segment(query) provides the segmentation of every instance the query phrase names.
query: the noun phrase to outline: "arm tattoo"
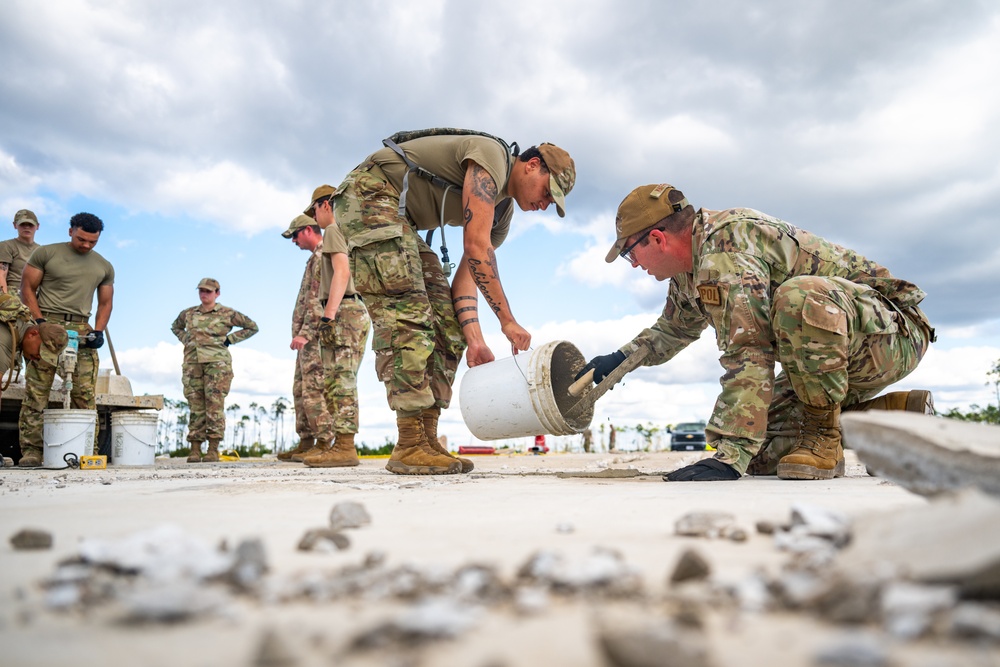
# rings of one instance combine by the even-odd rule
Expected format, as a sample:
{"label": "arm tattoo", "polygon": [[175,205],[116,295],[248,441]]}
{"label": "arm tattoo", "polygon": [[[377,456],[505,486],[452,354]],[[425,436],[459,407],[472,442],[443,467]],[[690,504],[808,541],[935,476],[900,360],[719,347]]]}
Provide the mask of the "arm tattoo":
{"label": "arm tattoo", "polygon": [[460,326],[464,328],[466,326],[473,323],[477,323],[479,321],[478,318],[470,318],[460,323]]}
{"label": "arm tattoo", "polygon": [[495,181],[485,169],[477,164],[470,165],[472,180],[472,188],[470,195],[475,197],[488,203],[492,206],[496,198],[498,190]]}
{"label": "arm tattoo", "polygon": [[[488,251],[488,258],[484,268],[482,262],[471,258],[468,260],[471,274],[475,282],[484,296],[493,313],[500,313],[500,305],[488,286],[490,281],[495,281],[497,284],[497,291],[502,293],[502,286],[500,288],[495,253],[491,247]],[[489,269],[492,270],[488,273],[483,269]]]}
{"label": "arm tattoo", "polygon": [[477,297],[473,296],[461,296],[457,297],[452,299],[452,300],[454,304],[456,304],[460,301],[465,300],[477,301]]}
{"label": "arm tattoo", "polygon": [[477,306],[468,306],[470,307],[465,307],[455,310],[456,315],[466,312],[477,312],[478,310]]}

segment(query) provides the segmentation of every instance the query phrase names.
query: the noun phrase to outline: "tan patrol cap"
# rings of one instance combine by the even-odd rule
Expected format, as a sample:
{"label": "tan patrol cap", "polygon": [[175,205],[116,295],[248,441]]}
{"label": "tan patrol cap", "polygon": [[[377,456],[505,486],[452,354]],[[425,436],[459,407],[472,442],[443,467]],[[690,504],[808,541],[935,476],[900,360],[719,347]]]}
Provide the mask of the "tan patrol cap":
{"label": "tan patrol cap", "polygon": [[64,328],[52,323],[44,322],[38,325],[39,334],[42,341],[39,349],[39,353],[42,361],[52,366],[58,366],[58,356],[66,346],[68,341],[68,334]]}
{"label": "tan patrol cap", "polygon": [[40,225],[35,214],[31,210],[21,209],[15,213],[13,221],[15,226],[18,226],[25,223],[30,223],[37,227]]}
{"label": "tan patrol cap", "polygon": [[[616,219],[616,241],[606,257],[606,262],[611,263],[616,259],[624,248],[628,237],[652,227],[665,218],[681,210],[690,205],[683,193],[669,184],[652,184],[638,187],[628,194],[618,208]],[[681,200],[675,203],[670,202],[669,195],[672,190],[681,194]]]}
{"label": "tan patrol cap", "polygon": [[550,191],[560,217],[565,217],[565,197],[574,187],[576,174],[574,161],[566,151],[551,143],[543,143],[537,147],[550,173]]}
{"label": "tan patrol cap", "polygon": [[318,187],[314,190],[309,204],[303,213],[311,218],[315,218],[315,213],[313,207],[317,200],[326,197],[334,195],[337,191],[335,187],[325,184]]}
{"label": "tan patrol cap", "polygon": [[215,291],[220,290],[220,284],[216,279],[206,277],[201,280],[198,284],[197,289],[207,289]]}
{"label": "tan patrol cap", "polygon": [[312,226],[317,224],[313,218],[303,214],[300,214],[293,219],[286,231],[282,232],[282,236],[287,239],[291,239],[297,230]]}

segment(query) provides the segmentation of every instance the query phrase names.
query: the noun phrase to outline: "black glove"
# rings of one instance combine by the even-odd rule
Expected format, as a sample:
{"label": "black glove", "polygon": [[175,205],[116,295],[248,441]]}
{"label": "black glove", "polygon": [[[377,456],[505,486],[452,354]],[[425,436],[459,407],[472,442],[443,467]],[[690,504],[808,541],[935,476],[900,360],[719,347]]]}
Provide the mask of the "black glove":
{"label": "black glove", "polygon": [[579,379],[590,370],[594,369],[594,382],[599,383],[608,375],[618,367],[626,358],[625,354],[620,351],[615,352],[607,355],[602,355],[595,357],[575,376],[575,380]]}
{"label": "black glove", "polygon": [[739,479],[740,474],[731,466],[713,458],[709,458],[679,469],[663,476],[663,481],[729,481]]}
{"label": "black glove", "polygon": [[228,348],[231,344],[230,340],[228,336],[228,335],[224,337],[223,345]]}
{"label": "black glove", "polygon": [[92,349],[100,349],[104,344],[105,339],[104,332],[99,330],[92,330],[86,337],[85,347]]}

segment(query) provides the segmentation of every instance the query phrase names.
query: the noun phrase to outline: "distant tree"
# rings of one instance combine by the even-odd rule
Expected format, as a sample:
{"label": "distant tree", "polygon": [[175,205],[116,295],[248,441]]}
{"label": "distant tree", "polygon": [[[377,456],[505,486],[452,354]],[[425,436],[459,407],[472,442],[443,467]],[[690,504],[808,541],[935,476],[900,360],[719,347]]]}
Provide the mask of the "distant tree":
{"label": "distant tree", "polygon": [[1000,360],[997,360],[991,369],[987,372],[987,376],[989,379],[987,386],[991,384],[994,386],[998,407],[1000,407]]}
{"label": "distant tree", "polygon": [[1000,424],[1000,408],[993,405],[989,405],[985,408],[980,408],[979,404],[972,404],[967,411],[963,411],[957,408],[953,408],[943,414],[944,417],[963,421],[992,424]]}
{"label": "distant tree", "polygon": [[650,422],[645,425],[641,424],[637,424],[634,429],[646,442],[644,450],[649,452],[652,446],[653,437],[661,431],[661,427],[655,426]]}
{"label": "distant tree", "polygon": [[240,446],[246,448],[246,433],[248,429],[251,419],[249,415],[243,415],[240,421],[240,425],[241,439]]}
{"label": "distant tree", "polygon": [[271,407],[271,412],[274,419],[274,442],[275,446],[278,451],[283,451],[284,445],[284,416],[289,408],[288,400],[284,397],[280,397],[274,401]]}

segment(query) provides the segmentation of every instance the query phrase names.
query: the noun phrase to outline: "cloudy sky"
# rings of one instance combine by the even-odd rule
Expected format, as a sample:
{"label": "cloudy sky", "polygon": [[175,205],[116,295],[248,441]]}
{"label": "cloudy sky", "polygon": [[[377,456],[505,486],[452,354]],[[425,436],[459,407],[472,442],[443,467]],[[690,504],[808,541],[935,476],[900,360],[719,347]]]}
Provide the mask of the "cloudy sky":
{"label": "cloudy sky", "polygon": [[[588,357],[614,350],[656,319],[667,287],[623,263],[605,264],[617,203],[636,185],[665,181],[682,188],[697,208],[754,207],[855,249],[929,292],[924,305],[941,338],[918,370],[900,386],[934,389],[938,409],[995,401],[985,373],[1000,356],[1000,252],[996,238],[1000,188],[1000,7],[986,0],[687,2],[626,0],[465,2],[428,0],[345,2],[231,0],[155,2],[5,0],[0,8],[0,217],[9,222],[20,207],[33,209],[41,221],[39,243],[64,241],[70,214],[86,210],[102,216],[107,226],[97,249],[117,267],[115,307],[109,328],[121,365],[136,390],[180,399],[180,346],[168,329],[179,310],[197,303],[195,285],[205,275],[222,281],[222,301],[257,320],[261,333],[233,350],[237,374],[230,403],[268,403],[291,392],[290,312],[306,255],[278,235],[321,182],[334,184],[394,131],[437,126],[476,127],[528,146],[549,140],[571,151],[579,173],[565,220],[549,213],[516,213],[513,233],[498,253],[501,275],[517,319],[532,332],[534,348],[553,340],[570,340]],[[709,334],[670,364],[637,372],[599,403],[595,423],[673,422],[707,418],[718,389],[718,352]],[[395,431],[368,352],[361,370],[362,440],[378,444]],[[456,406],[445,414],[443,431],[460,445],[471,440]],[[497,357],[510,355],[494,320],[484,326]],[[448,242],[460,248],[460,233],[453,229]]]}

